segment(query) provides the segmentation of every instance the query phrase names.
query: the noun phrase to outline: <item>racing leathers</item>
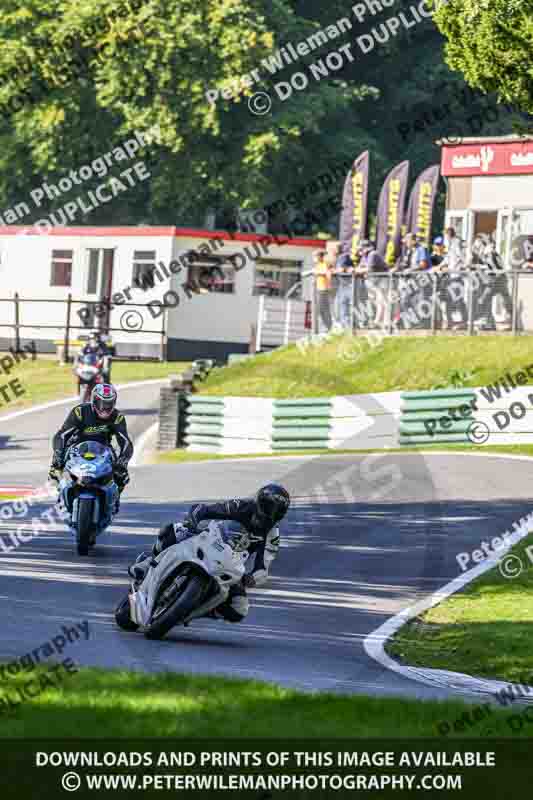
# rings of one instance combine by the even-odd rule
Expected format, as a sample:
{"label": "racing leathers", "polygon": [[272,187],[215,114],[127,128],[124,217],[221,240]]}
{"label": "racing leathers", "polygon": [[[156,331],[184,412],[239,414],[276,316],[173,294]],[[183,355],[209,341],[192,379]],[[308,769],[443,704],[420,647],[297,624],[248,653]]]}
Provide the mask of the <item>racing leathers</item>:
{"label": "racing leathers", "polygon": [[105,419],[98,416],[92,407],[91,403],[84,403],[76,406],[71,410],[65,421],[53,438],[53,458],[51,466],[51,477],[55,477],[53,473],[63,468],[67,449],[72,445],[85,441],[95,441],[110,447],[113,437],[118,447],[114,468],[114,478],[121,493],[129,481],[127,466],[133,454],[133,444],[128,434],[125,416],[115,408],[109,418]]}
{"label": "racing leathers", "polygon": [[[249,554],[246,564],[246,573],[241,582],[231,587],[228,598],[207,616],[222,618],[230,622],[240,622],[248,615],[249,603],[245,588],[264,585],[268,579],[270,566],[278,554],[280,537],[278,525],[270,523],[259,516],[255,499],[233,499],[227,501],[208,505],[200,504],[192,507],[184,523],[171,523],[162,527],[152,551],[152,555],[130,568],[130,573],[134,578],[138,575],[136,571],[139,566],[142,575],[152,558],[170,546],[196,533],[196,527],[202,520],[232,520],[241,524],[250,535],[252,541],[248,550]],[[183,524],[189,529],[184,531]]]}

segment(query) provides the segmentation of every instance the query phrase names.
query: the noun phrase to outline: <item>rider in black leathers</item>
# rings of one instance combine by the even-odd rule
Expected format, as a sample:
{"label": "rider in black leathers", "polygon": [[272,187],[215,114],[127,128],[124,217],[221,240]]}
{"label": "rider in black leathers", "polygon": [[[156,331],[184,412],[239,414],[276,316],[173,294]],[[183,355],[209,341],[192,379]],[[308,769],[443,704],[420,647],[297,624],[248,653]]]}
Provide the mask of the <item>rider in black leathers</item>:
{"label": "rider in black leathers", "polygon": [[[181,525],[177,523],[170,523],[162,527],[150,555],[142,553],[128,571],[137,582],[142,580],[153,558],[170,546],[196,533],[198,524],[205,520],[233,520],[240,523],[251,536],[252,540],[246,565],[246,574],[239,585],[231,587],[227,600],[206,616],[214,618],[221,618],[231,622],[241,622],[249,611],[249,603],[245,588],[263,585],[268,579],[269,567],[277,555],[279,548],[279,529],[277,525],[285,516],[290,506],[290,497],[288,492],[279,484],[267,484],[260,489],[254,498],[236,499],[208,505],[200,504],[194,505]],[[183,526],[187,528],[187,532],[183,532]]]}
{"label": "rider in black leathers", "polygon": [[71,410],[63,424],[53,438],[53,457],[48,478],[57,481],[64,466],[66,451],[71,445],[86,441],[96,441],[109,447],[114,437],[118,448],[114,468],[114,478],[121,493],[129,481],[128,463],[133,454],[133,444],[129,436],[124,415],[116,409],[117,393],[113,386],[106,384],[97,384],[91,395],[91,402],[77,405]]}

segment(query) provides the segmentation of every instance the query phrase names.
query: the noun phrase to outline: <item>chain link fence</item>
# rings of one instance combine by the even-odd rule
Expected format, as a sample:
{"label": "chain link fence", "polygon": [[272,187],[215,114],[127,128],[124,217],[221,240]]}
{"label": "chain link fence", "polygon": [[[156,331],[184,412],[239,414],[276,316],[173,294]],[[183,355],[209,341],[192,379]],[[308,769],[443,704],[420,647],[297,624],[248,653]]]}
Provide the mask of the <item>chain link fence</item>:
{"label": "chain link fence", "polygon": [[481,331],[507,331],[515,333],[533,331],[533,272],[475,269],[456,272],[442,272],[434,271],[418,272],[374,273],[366,276],[354,275],[351,281],[351,290],[345,286],[326,290],[315,287],[313,328],[315,333],[322,333],[336,326],[355,331],[378,329],[390,334],[418,331],[432,333],[439,331],[460,331],[471,334]]}

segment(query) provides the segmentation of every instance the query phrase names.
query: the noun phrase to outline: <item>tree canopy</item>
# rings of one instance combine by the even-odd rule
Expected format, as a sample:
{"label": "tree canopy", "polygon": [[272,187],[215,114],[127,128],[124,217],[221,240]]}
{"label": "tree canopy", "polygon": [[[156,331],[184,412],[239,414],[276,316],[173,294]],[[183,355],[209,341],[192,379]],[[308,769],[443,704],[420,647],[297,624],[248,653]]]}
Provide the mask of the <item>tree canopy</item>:
{"label": "tree canopy", "polygon": [[501,100],[517,105],[523,111],[533,115],[533,0],[448,0],[442,3],[437,0],[435,20],[440,30],[446,38],[446,60],[451,67],[463,73],[469,83],[485,92],[495,92]]}
{"label": "tree canopy", "polygon": [[[351,9],[339,1],[327,5],[311,0],[100,0],[5,0],[0,23],[0,210],[25,199],[31,190],[45,181],[56,182],[71,169],[88,164],[135,132],[159,128],[160,138],[140,152],[151,173],[149,180],[116,197],[113,203],[94,210],[86,221],[92,224],[203,224],[207,209],[261,208],[303,186],[335,164],[351,161],[363,150],[371,150],[372,202],[378,193],[383,176],[398,161],[411,157],[414,173],[440,158],[434,141],[468,120],[474,104],[488,102],[481,94],[468,104],[455,104],[452,115],[438,123],[426,114],[442,101],[442,86],[460,88],[464,82],[443,63],[443,37],[431,19],[399,33],[364,56],[355,48],[355,39],[401,11],[408,15],[412,0],[401,0],[381,14],[356,22]],[[270,76],[262,64],[282,47],[299,43],[343,18],[351,18],[352,29]],[[283,101],[276,95],[275,83],[290,81],[296,71],[309,74],[309,64],[348,43],[357,57],[322,77]],[[274,102],[268,114],[251,113],[248,100],[257,92],[268,93]],[[426,113],[425,129],[405,138],[398,125],[405,120],[412,124]],[[333,193],[340,197],[343,180],[339,175],[334,186],[322,187],[312,202],[318,204]],[[509,132],[508,116],[483,124],[483,133]],[[261,66],[259,79],[230,92],[239,77],[248,76]],[[71,198],[67,196],[47,201],[47,213]],[[449,7],[438,11],[444,33]],[[206,92],[219,91],[216,102],[207,102]],[[451,0],[450,7],[464,4]]]}

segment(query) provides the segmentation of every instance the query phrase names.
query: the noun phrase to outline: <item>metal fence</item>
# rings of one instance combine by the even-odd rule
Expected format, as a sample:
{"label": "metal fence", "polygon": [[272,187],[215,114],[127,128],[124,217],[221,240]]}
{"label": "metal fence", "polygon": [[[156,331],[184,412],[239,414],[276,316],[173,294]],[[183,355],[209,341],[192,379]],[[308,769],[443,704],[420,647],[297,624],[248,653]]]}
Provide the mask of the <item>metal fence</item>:
{"label": "metal fence", "polygon": [[315,333],[321,333],[336,325],[353,331],[379,329],[390,334],[414,331],[436,332],[441,331],[460,331],[471,334],[481,331],[507,331],[515,333],[533,331],[533,272],[521,271],[494,271],[478,269],[449,273],[440,273],[435,271],[404,273],[377,273],[366,276],[355,275],[329,290],[314,288],[313,329]]}
{"label": "metal fence", "polygon": [[276,298],[268,298],[262,295],[259,302],[258,318],[255,348],[258,353],[263,348],[285,345],[303,338],[312,328],[312,317],[311,302],[299,300]]}
{"label": "metal fence", "polygon": [[[121,303],[121,327],[109,326],[109,303],[102,300],[95,302],[73,298],[70,294],[64,299],[23,298],[16,292],[11,298],[0,297],[0,348],[6,344],[19,352],[23,341],[35,340],[39,352],[53,352],[57,343],[61,342],[65,360],[72,356],[73,344],[81,333],[87,335],[91,329],[99,329],[111,335],[120,332],[122,341],[116,343],[117,357],[167,360],[167,314],[166,309],[158,318],[160,328],[145,328],[143,318],[141,327],[137,327],[142,316],[138,309],[148,310],[149,305],[145,303]],[[131,312],[130,327],[126,325],[128,314],[127,309],[137,309]],[[80,307],[85,312],[80,319]],[[157,344],[152,340],[157,336]]]}

